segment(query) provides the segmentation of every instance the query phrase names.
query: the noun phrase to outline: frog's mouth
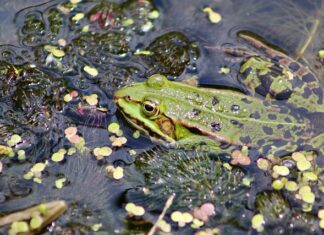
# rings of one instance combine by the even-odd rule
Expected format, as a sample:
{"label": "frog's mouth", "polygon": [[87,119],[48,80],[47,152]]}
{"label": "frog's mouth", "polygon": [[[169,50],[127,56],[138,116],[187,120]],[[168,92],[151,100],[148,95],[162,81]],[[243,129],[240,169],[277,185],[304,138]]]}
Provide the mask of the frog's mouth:
{"label": "frog's mouth", "polygon": [[[128,101],[125,100],[129,100],[129,97],[116,97],[115,95],[114,100],[118,109],[129,123],[135,128],[143,132],[151,138],[151,140],[160,144],[167,145],[174,144],[175,140],[164,134],[163,132],[159,131],[153,131],[153,129],[149,124],[148,122],[153,122],[150,124],[154,126],[153,121],[147,119],[147,121],[142,121],[140,117],[136,118],[131,114],[126,111],[126,107],[125,107],[121,104]],[[131,100],[132,105],[141,107],[141,101]],[[135,113],[139,113],[139,107]]]}

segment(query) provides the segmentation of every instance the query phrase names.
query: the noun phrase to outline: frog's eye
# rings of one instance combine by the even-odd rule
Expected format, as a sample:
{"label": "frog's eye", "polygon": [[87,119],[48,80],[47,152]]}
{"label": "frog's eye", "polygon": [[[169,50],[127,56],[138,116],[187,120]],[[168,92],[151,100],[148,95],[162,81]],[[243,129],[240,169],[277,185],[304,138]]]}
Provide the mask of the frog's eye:
{"label": "frog's eye", "polygon": [[159,113],[159,109],[157,104],[151,101],[147,100],[145,100],[142,105],[142,110],[145,115],[149,117],[153,117],[158,115]]}

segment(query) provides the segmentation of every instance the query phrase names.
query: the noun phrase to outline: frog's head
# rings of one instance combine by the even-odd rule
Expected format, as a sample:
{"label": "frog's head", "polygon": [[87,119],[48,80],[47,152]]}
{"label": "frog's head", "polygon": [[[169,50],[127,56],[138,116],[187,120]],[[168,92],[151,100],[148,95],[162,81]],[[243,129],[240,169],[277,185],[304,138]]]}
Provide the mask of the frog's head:
{"label": "frog's head", "polygon": [[163,96],[159,94],[161,90],[169,86],[169,82],[165,76],[158,74],[150,76],[146,82],[135,83],[129,86],[127,86],[117,91],[114,96],[114,100],[118,108],[129,122],[138,129],[140,129],[156,141],[161,140],[164,142],[173,143],[175,142],[174,137],[175,128],[172,120],[164,115],[166,107],[163,102]]}

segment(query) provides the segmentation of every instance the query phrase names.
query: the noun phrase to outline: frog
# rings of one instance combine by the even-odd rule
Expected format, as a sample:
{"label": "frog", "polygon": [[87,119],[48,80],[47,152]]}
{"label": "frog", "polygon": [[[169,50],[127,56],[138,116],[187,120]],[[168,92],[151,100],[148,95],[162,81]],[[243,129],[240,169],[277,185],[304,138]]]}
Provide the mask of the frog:
{"label": "frog", "polygon": [[234,150],[243,148],[254,149],[262,155],[272,155],[280,157],[299,150],[314,150],[320,154],[324,153],[324,125],[322,120],[324,116],[323,89],[314,73],[306,66],[278,50],[271,47],[263,41],[248,35],[239,35],[254,49],[230,48],[224,48],[223,51],[231,56],[239,57],[241,61],[238,73],[238,79],[245,88],[245,92],[221,88],[206,88],[175,81],[169,81],[164,75],[156,74],[149,77],[146,81],[134,83],[115,92],[114,100],[118,109],[129,123],[149,136],[153,141],[168,147],[176,148],[195,149],[202,146],[206,149],[215,153],[231,154]]}

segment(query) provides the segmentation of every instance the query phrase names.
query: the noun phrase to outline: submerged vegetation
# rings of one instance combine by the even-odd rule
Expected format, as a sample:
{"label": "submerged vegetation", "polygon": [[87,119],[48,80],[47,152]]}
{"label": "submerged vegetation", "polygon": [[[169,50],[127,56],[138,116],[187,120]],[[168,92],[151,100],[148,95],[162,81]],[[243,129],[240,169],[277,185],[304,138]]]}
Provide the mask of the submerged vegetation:
{"label": "submerged vegetation", "polygon": [[[322,1],[274,1],[262,4],[255,0],[246,0],[246,6],[239,1],[213,1],[207,6],[204,1],[181,2],[140,0],[108,1],[55,0],[33,7],[28,7],[16,13],[15,21],[19,46],[2,45],[0,51],[0,233],[17,234],[27,232],[79,233],[118,234],[206,234],[287,233],[320,234],[324,228],[324,212],[323,201],[324,187],[323,154],[308,146],[304,149],[286,147],[284,156],[279,157],[274,154],[261,154],[247,145],[233,151],[228,155],[205,151],[207,148],[172,149],[158,146],[125,122],[113,100],[115,92],[126,85],[144,81],[153,74],[163,74],[170,80],[184,80],[188,84],[216,85],[236,88],[248,92],[239,81],[242,58],[234,58],[224,54],[221,48],[238,48],[237,32],[246,31],[258,34],[284,49],[293,57],[307,60],[316,75],[322,74],[324,46],[320,40],[323,31],[321,7]],[[320,116],[314,115],[313,122],[318,124],[316,133],[323,133]],[[170,128],[169,120],[165,119],[159,124],[165,129]],[[220,131],[220,124],[212,122],[212,131]],[[244,113],[238,106],[231,106],[231,112]],[[319,137],[314,144],[316,148],[323,149]],[[51,213],[53,204],[58,205],[58,210]],[[200,110],[194,110],[190,115],[197,116]],[[265,24],[275,26],[268,32]],[[199,93],[195,102],[202,103]],[[228,143],[223,143],[222,150],[228,148]],[[309,133],[304,132],[302,138],[307,139]],[[277,132],[266,128],[264,132]],[[213,105],[220,102],[213,98]],[[256,79],[249,77],[248,83]],[[49,225],[55,219],[55,224]]]}

